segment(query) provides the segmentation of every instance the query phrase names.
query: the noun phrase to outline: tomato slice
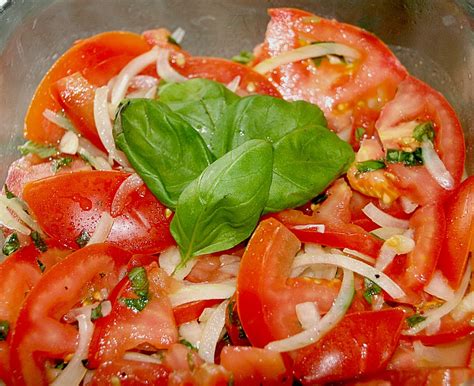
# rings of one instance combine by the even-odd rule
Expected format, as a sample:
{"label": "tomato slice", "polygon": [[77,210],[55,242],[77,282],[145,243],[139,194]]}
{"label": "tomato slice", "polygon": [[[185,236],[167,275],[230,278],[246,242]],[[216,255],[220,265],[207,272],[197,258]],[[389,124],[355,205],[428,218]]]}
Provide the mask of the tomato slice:
{"label": "tomato slice", "polygon": [[196,301],[184,304],[173,308],[173,312],[176,324],[179,325],[195,320],[201,315],[205,308],[213,307],[215,305],[219,304],[222,300],[204,300],[200,301]]}
{"label": "tomato slice", "polygon": [[99,386],[113,384],[115,378],[117,383],[123,386],[142,386],[149,385],[164,386],[168,385],[169,372],[167,368],[160,364],[120,359],[103,363],[95,372],[91,380],[87,385],[90,386]]}
{"label": "tomato slice", "polygon": [[318,64],[311,60],[296,62],[280,66],[268,75],[285,99],[292,100],[302,99],[316,104],[323,110],[331,128],[339,132],[348,130],[347,139],[351,139],[353,130],[358,127],[365,128],[369,137],[373,134],[374,124],[384,104],[394,96],[397,86],[406,76],[407,72],[389,49],[376,37],[370,33],[354,26],[322,18],[301,10],[287,8],[269,9],[271,20],[268,26],[264,43],[256,51],[255,63],[305,45],[320,42],[332,42],[341,43],[355,49],[361,57],[352,63],[331,63],[326,57]]}
{"label": "tomato slice", "polygon": [[[29,183],[25,187],[23,196],[42,229],[52,238],[71,248],[78,248],[77,238],[84,230],[92,236],[102,212],[110,212],[113,199],[118,188],[129,174],[117,171],[90,171],[58,175],[50,178]],[[115,219],[107,241],[135,253],[154,253],[159,252],[174,244],[169,231],[170,219],[165,216],[165,208],[151,193],[144,185],[137,191],[130,194],[125,208]]]}
{"label": "tomato slice", "polygon": [[313,384],[340,381],[379,371],[384,368],[398,345],[399,338],[405,319],[404,310],[395,308],[378,311],[371,311],[347,314],[336,327],[316,343],[299,350],[295,358],[294,369],[295,376],[304,384]]}
{"label": "tomato slice", "polygon": [[130,253],[111,245],[103,244],[96,244],[84,248],[70,255],[54,266],[47,272],[30,292],[21,309],[12,333],[10,359],[14,384],[23,385],[30,385],[47,384],[44,369],[44,363],[46,359],[63,358],[67,355],[75,352],[78,334],[76,328],[60,321],[63,316],[80,302],[87,297],[90,291],[99,290],[103,288],[110,290],[118,282],[119,276],[125,268],[130,257]]}
{"label": "tomato slice", "polygon": [[258,348],[250,347],[227,346],[222,349],[221,356],[221,365],[232,373],[235,385],[249,386],[268,385],[292,385],[292,377],[288,372],[282,357],[280,353]]}
{"label": "tomato slice", "polygon": [[[31,244],[20,249],[10,256],[0,264],[0,290],[2,295],[0,299],[0,320],[9,324],[10,328],[14,326],[19,312],[25,298],[29,291],[38,283],[42,276],[42,269],[46,272],[55,264],[73,251],[58,248],[50,245],[47,251],[42,253],[37,250],[34,245]],[[11,339],[11,334],[8,334],[6,341],[0,341],[0,378],[6,382],[10,380],[11,374],[9,363],[9,343]]]}
{"label": "tomato slice", "polygon": [[96,129],[94,115],[94,108],[95,86],[88,82],[81,73],[78,72],[65,77],[52,84],[51,89],[52,94],[65,112],[68,118],[73,122],[74,126],[83,136],[91,141],[98,148],[105,150]]}
{"label": "tomato slice", "polygon": [[[42,143],[56,143],[62,136],[65,131],[42,116],[45,109],[50,109],[54,111],[59,111],[61,107],[50,93],[51,86],[58,80],[74,73],[79,72],[97,87],[103,85],[120,71],[123,66],[134,57],[148,51],[150,47],[142,36],[133,33],[121,31],[113,31],[99,34],[79,41],[61,56],[53,65],[42,80],[35,92],[25,119],[25,137],[35,142]],[[109,65],[116,60],[120,61],[120,66]]]}
{"label": "tomato slice", "polygon": [[340,280],[313,280],[306,278],[298,278],[288,279],[293,259],[300,247],[300,243],[296,236],[282,224],[272,217],[261,222],[252,236],[242,259],[237,281],[237,302],[238,312],[244,330],[253,346],[262,347],[271,341],[288,337],[301,331],[301,327],[296,315],[295,306],[300,303],[312,301],[316,303],[320,312],[327,312],[338,292],[340,284]]}
{"label": "tomato slice", "polygon": [[457,192],[452,195],[446,203],[446,236],[443,243],[438,263],[438,267],[446,278],[451,286],[455,289],[459,287],[464,272],[466,268],[471,244],[474,239],[474,176],[471,176],[462,183]]}
{"label": "tomato slice", "polygon": [[226,59],[210,57],[186,57],[184,64],[181,66],[174,62],[173,64],[176,70],[184,76],[191,78],[204,78],[227,84],[232,81],[235,77],[239,76],[240,80],[239,87],[240,93],[261,94],[277,97],[282,97],[277,88],[264,76],[254,71],[249,67]]}
{"label": "tomato slice", "polygon": [[178,335],[171,307],[166,292],[169,281],[169,277],[159,268],[156,262],[148,266],[146,270],[150,286],[150,299],[143,310],[138,312],[129,308],[122,302],[121,298],[136,298],[130,283],[128,279],[115,298],[110,315],[97,320],[89,351],[89,363],[92,368],[96,367],[105,362],[122,358],[126,351],[144,345],[158,349],[167,348],[178,340]]}
{"label": "tomato slice", "polygon": [[[463,131],[455,112],[444,97],[438,92],[419,80],[408,76],[400,85],[394,99],[385,106],[376,124],[377,132],[385,149],[399,149],[403,147],[401,140],[407,135],[402,128],[408,123],[432,121],[434,125],[435,134],[434,145],[437,153],[454,180],[454,189],[459,185],[464,170],[465,148]],[[446,199],[452,191],[444,189],[433,179],[424,166],[405,166],[401,164],[391,164],[387,170],[399,178],[396,184],[402,194],[418,204],[423,205]],[[408,133],[408,137],[412,137],[412,133]]]}

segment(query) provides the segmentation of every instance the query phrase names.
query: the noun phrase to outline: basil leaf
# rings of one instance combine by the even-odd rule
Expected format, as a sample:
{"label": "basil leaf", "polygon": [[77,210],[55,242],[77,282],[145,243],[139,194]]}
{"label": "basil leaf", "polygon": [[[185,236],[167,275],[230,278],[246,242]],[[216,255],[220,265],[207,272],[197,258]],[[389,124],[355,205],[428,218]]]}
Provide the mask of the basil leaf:
{"label": "basil leaf", "polygon": [[22,155],[26,155],[31,153],[37,155],[41,158],[48,158],[58,153],[57,149],[51,146],[44,145],[36,143],[32,141],[27,141],[26,143],[18,147],[18,148]]}
{"label": "basil leaf", "polygon": [[411,316],[406,318],[406,321],[409,327],[413,327],[419,323],[420,323],[426,319],[426,317],[418,314],[415,314]]}
{"label": "basil leaf", "polygon": [[76,238],[76,242],[80,248],[82,248],[86,246],[89,241],[91,237],[87,231],[86,230],[82,230],[79,236]]}
{"label": "basil leaf", "polygon": [[124,151],[131,164],[155,196],[168,207],[174,209],[181,193],[213,160],[213,158],[199,134],[185,121],[177,114],[173,112],[164,104],[156,100],[142,99],[134,99],[123,102],[120,107],[114,128],[115,139],[119,148]]}
{"label": "basil leaf", "polygon": [[282,99],[261,95],[254,95],[243,98],[230,109],[227,123],[228,129],[232,134],[233,138],[230,148],[235,148],[247,141],[253,139],[262,139],[274,143],[278,141],[286,135],[296,129],[316,125],[326,126],[327,123],[322,112],[316,105],[303,101],[288,102]]}
{"label": "basil leaf", "polygon": [[135,267],[128,273],[129,281],[130,279],[132,289],[137,296],[147,298],[149,289],[149,283],[147,275],[145,268],[141,267]]}
{"label": "basil leaf", "polygon": [[414,166],[423,165],[424,161],[423,162],[422,152],[421,148],[417,148],[414,152],[407,152],[399,150],[393,149],[387,149],[386,162],[389,163],[402,163],[408,166]]}
{"label": "basil leaf", "polygon": [[420,142],[420,143],[426,140],[433,142],[435,135],[433,124],[432,122],[428,121],[427,121],[416,126],[413,131],[413,138]]}
{"label": "basil leaf", "polygon": [[46,243],[41,236],[37,231],[33,231],[30,236],[36,248],[41,252],[46,252],[48,249],[48,247]]}
{"label": "basil leaf", "polygon": [[224,118],[227,114],[229,106],[240,99],[237,95],[233,93],[220,83],[205,79],[193,79],[188,81],[180,83],[171,83],[167,84],[161,88],[159,96],[161,102],[166,104],[170,109],[178,114],[196,130],[202,137],[208,146],[209,150],[218,158],[225,154],[229,150],[230,132],[225,125]]}
{"label": "basil leaf", "polygon": [[350,145],[338,138],[336,134],[321,126],[314,126],[294,130],[274,144],[273,178],[268,199],[265,210],[267,212],[276,212],[287,208],[300,206],[309,201],[316,195],[324,191],[331,182],[347,170],[354,158],[354,154]]}
{"label": "basil leaf", "polygon": [[260,140],[252,140],[226,154],[204,170],[202,174],[185,189],[179,199],[176,211],[171,224],[171,233],[181,249],[183,265],[192,256],[229,249],[249,237],[257,224],[268,197],[272,176],[272,146],[267,142]]}
{"label": "basil leaf", "polygon": [[384,161],[378,160],[367,160],[369,161],[365,161],[356,163],[356,168],[358,172],[358,173],[362,173],[374,171],[386,168]]}
{"label": "basil leaf", "polygon": [[357,141],[359,141],[363,138],[366,133],[366,131],[364,127],[358,127],[355,131],[355,137]]}
{"label": "basil leaf", "polygon": [[12,233],[6,238],[2,249],[2,253],[6,256],[9,256],[20,248],[20,244],[17,233]]}
{"label": "basil leaf", "polygon": [[380,294],[382,290],[380,286],[379,286],[374,282],[369,279],[365,278],[364,277],[365,290],[363,294],[364,299],[370,304],[372,304],[373,297],[378,294]]}
{"label": "basil leaf", "polygon": [[99,305],[91,310],[91,321],[94,321],[102,317],[103,317],[102,310],[102,304],[99,304]]}
{"label": "basil leaf", "polygon": [[7,185],[8,184],[4,184],[4,187],[5,195],[7,199],[11,199],[16,197],[16,195],[10,191]]}
{"label": "basil leaf", "polygon": [[36,260],[41,272],[43,273],[45,271],[46,267],[42,261],[38,259]]}
{"label": "basil leaf", "polygon": [[121,301],[129,308],[133,311],[135,312],[139,312],[143,310],[146,306],[148,303],[149,299],[147,298],[121,298]]}
{"label": "basil leaf", "polygon": [[73,161],[73,158],[69,157],[60,157],[62,158],[55,159],[53,160],[52,165],[51,167],[53,172],[55,173],[61,169],[63,167],[69,166]]}
{"label": "basil leaf", "polygon": [[8,321],[6,320],[0,320],[0,341],[4,341],[6,340],[10,329],[10,325]]}
{"label": "basil leaf", "polygon": [[240,54],[236,55],[231,58],[232,61],[242,64],[247,64],[254,59],[254,56],[252,52],[248,51],[241,51]]}

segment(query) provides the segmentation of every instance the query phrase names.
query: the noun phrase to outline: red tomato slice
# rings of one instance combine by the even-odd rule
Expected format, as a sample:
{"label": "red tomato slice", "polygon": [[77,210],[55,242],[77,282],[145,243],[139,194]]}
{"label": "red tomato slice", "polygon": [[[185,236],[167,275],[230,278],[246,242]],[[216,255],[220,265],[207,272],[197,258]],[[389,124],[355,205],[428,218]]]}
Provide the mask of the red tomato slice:
{"label": "red tomato slice", "polygon": [[[118,73],[123,66],[132,58],[148,51],[150,47],[142,36],[133,33],[121,31],[113,31],[99,34],[79,41],[67,51],[54,63],[37,88],[30,105],[25,120],[25,134],[26,138],[39,143],[55,143],[62,137],[64,130],[43,117],[44,110],[49,109],[56,111],[60,110],[60,106],[50,93],[51,86],[57,81],[67,76],[77,72],[81,73],[96,86],[101,86]],[[110,64],[115,58],[120,62],[120,66],[111,66]]]}
{"label": "red tomato slice", "polygon": [[221,356],[221,365],[232,373],[235,386],[282,385],[292,385],[292,377],[288,372],[282,357],[280,353],[259,348],[251,347],[226,346],[222,349]]}
{"label": "red tomato slice", "polygon": [[90,140],[96,147],[105,150],[96,129],[94,115],[94,107],[95,87],[90,83],[78,72],[65,77],[52,84],[51,89],[51,93],[73,123],[75,128],[86,138]]}
{"label": "red tomato slice", "polygon": [[131,256],[128,252],[113,246],[105,244],[96,244],[82,249],[70,255],[45,273],[42,278],[30,292],[21,309],[11,337],[11,346],[10,361],[12,369],[12,377],[15,385],[32,385],[47,384],[44,368],[45,359],[63,358],[76,350],[78,332],[74,326],[60,322],[61,318],[69,311],[89,295],[90,291],[99,290],[103,288],[110,290],[118,281],[120,275],[126,267],[127,263]]}
{"label": "red tomato slice", "polygon": [[184,304],[173,308],[173,312],[176,324],[179,325],[195,320],[201,315],[205,308],[213,307],[215,305],[221,303],[221,300],[205,300],[201,301],[196,301]]}
{"label": "red tomato slice", "polygon": [[[403,124],[414,121],[419,122],[430,121],[434,123],[435,136],[434,145],[441,159],[454,180],[455,188],[459,185],[464,168],[465,154],[464,138],[462,128],[454,110],[442,95],[424,83],[412,77],[409,77],[400,84],[395,98],[385,106],[376,124],[378,134],[385,149],[402,147],[399,141],[404,135],[399,128]],[[425,205],[439,200],[443,200],[450,195],[451,191],[444,189],[433,179],[424,166],[407,167],[401,164],[393,164],[388,167],[388,171],[398,177],[397,186],[402,193],[413,201],[421,205]],[[400,132],[400,137],[396,134]]]}
{"label": "red tomato slice", "polygon": [[470,246],[474,239],[474,176],[471,176],[463,182],[457,192],[452,195],[446,203],[446,236],[443,243],[438,263],[438,267],[446,278],[451,286],[456,290],[459,286],[464,272],[466,268],[469,254]]}
{"label": "red tomato slice", "polygon": [[244,93],[269,95],[276,97],[281,97],[280,93],[275,87],[267,78],[251,69],[247,66],[226,59],[209,57],[186,57],[183,67],[174,62],[173,64],[176,70],[184,76],[191,78],[204,78],[227,84],[232,81],[235,77],[239,76],[240,80],[239,89]]}
{"label": "red tomato slice", "polygon": [[146,269],[150,287],[150,300],[142,311],[137,312],[129,308],[122,302],[121,298],[136,298],[128,279],[114,301],[111,313],[107,316],[97,320],[89,351],[89,363],[91,367],[98,367],[101,363],[122,358],[126,351],[145,345],[158,349],[167,348],[178,340],[178,335],[171,308],[166,292],[169,279],[166,274],[154,262]]}
{"label": "red tomato slice", "polygon": [[379,311],[372,311],[347,314],[339,324],[320,340],[316,343],[299,350],[295,358],[294,371],[295,376],[304,384],[311,384],[341,381],[367,374],[375,373],[383,369],[397,347],[401,330],[405,320],[405,315],[403,310],[395,308]]}
{"label": "red tomato slice", "polygon": [[306,278],[300,278],[288,279],[293,259],[300,247],[300,243],[296,236],[274,218],[270,218],[261,222],[252,236],[242,259],[237,284],[237,302],[238,312],[244,330],[253,346],[262,347],[271,341],[284,338],[302,331],[296,315],[295,306],[300,303],[312,301],[316,303],[321,313],[327,312],[338,292],[340,284],[339,280],[313,280]]}
{"label": "red tomato slice", "polygon": [[322,18],[300,10],[287,8],[269,9],[271,20],[267,29],[265,41],[256,53],[256,63],[266,59],[305,45],[317,42],[332,42],[341,43],[358,51],[360,58],[349,65],[343,63],[331,64],[326,58],[317,66],[311,59],[280,66],[268,75],[285,99],[292,100],[302,99],[316,104],[323,110],[331,128],[339,132],[349,129],[348,139],[352,138],[351,133],[356,127],[364,127],[370,137],[377,118],[383,105],[394,96],[398,84],[407,76],[407,72],[389,49],[376,37],[370,33],[354,26]]}
{"label": "red tomato slice", "polygon": [[[50,237],[71,248],[78,248],[76,238],[85,230],[92,236],[102,212],[110,212],[113,199],[118,188],[124,180],[128,177],[127,173],[116,171],[90,171],[65,174],[27,184],[24,190],[24,198],[41,227]],[[154,253],[159,252],[174,244],[169,231],[170,220],[165,215],[165,208],[149,191],[145,186],[132,193],[122,213],[116,217],[107,241],[135,253]]]}
{"label": "red tomato slice", "polygon": [[159,364],[120,359],[103,363],[95,372],[88,386],[97,386],[110,385],[114,384],[113,378],[117,380],[116,383],[122,386],[144,386],[148,385],[163,386],[168,385],[169,370],[164,366]]}
{"label": "red tomato slice", "polygon": [[[25,298],[28,293],[42,277],[41,269],[38,261],[40,261],[45,272],[50,269],[53,265],[73,251],[58,248],[50,245],[48,251],[41,253],[32,244],[22,248],[7,258],[4,262],[0,264],[0,292],[2,295],[0,298],[0,320],[8,322],[10,327],[13,328],[19,312]],[[11,340],[11,332],[5,341],[0,341],[0,378],[6,382],[10,381],[11,373],[9,363],[9,343]]]}

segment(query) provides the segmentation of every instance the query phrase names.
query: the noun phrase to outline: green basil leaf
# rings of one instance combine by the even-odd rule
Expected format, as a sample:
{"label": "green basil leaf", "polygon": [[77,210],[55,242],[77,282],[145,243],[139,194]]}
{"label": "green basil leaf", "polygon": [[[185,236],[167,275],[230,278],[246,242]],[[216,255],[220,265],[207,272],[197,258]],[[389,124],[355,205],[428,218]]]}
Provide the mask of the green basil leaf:
{"label": "green basil leaf", "polygon": [[241,51],[239,55],[236,55],[231,58],[232,61],[242,64],[247,64],[254,59],[254,56],[252,52],[248,51]]}
{"label": "green basil leaf", "polygon": [[356,166],[358,173],[362,173],[374,171],[386,168],[385,162],[380,160],[369,160],[365,161],[356,163]]}
{"label": "green basil leaf", "polygon": [[406,323],[407,323],[409,327],[413,327],[426,319],[426,317],[418,314],[415,314],[411,316],[406,318]]}
{"label": "green basil leaf", "polygon": [[0,320],[0,341],[4,341],[6,340],[10,329],[10,325],[8,321],[6,320]]}
{"label": "green basil leaf", "polygon": [[136,295],[140,297],[147,298],[149,290],[149,283],[146,271],[144,267],[135,267],[128,273],[129,281],[130,279],[132,289]]}
{"label": "green basil leaf", "polygon": [[283,137],[294,130],[308,126],[313,126],[317,125],[326,126],[327,123],[322,112],[316,105],[303,101],[288,102],[282,99],[261,95],[254,95],[243,98],[230,109],[227,124],[229,132],[233,135],[231,146],[230,148],[235,148],[247,141],[253,139],[262,139],[274,143],[278,141]]}
{"label": "green basil leaf", "polygon": [[114,131],[116,143],[120,149],[124,151],[131,164],[155,196],[168,207],[174,209],[181,193],[213,160],[212,155],[207,148],[205,143],[198,133],[185,121],[177,114],[173,112],[164,104],[156,100],[142,99],[132,99],[124,102],[120,107],[116,120]]}
{"label": "green basil leaf", "polygon": [[38,259],[36,260],[40,270],[43,273],[45,271],[46,267],[44,264],[41,260]]}
{"label": "green basil leaf", "polygon": [[381,287],[379,286],[374,282],[369,279],[365,278],[364,277],[365,290],[363,294],[363,296],[368,303],[371,304],[374,296],[381,293],[382,291]]}
{"label": "green basil leaf", "polygon": [[87,231],[86,230],[82,230],[79,236],[76,238],[76,242],[80,248],[82,248],[86,246],[89,241],[91,237]]}
{"label": "green basil leaf", "polygon": [[314,126],[294,130],[274,144],[273,178],[268,199],[265,210],[267,212],[276,212],[287,208],[300,206],[307,202],[320,193],[324,191],[331,182],[345,172],[354,159],[354,153],[350,145],[338,138],[336,134],[321,126]]}
{"label": "green basil leaf", "polygon": [[102,310],[102,304],[99,304],[99,305],[91,310],[91,321],[94,321],[102,317],[103,317]]}
{"label": "green basil leaf", "polygon": [[73,158],[71,157],[62,157],[53,160],[52,165],[51,167],[53,172],[55,173],[61,169],[63,167],[69,166],[73,161]]}
{"label": "green basil leaf", "polygon": [[10,191],[7,185],[8,184],[4,184],[4,187],[5,195],[7,199],[11,199],[16,197],[16,195]]}
{"label": "green basil leaf", "polygon": [[420,143],[426,140],[433,142],[435,137],[435,133],[433,125],[433,123],[429,121],[416,125],[413,131],[413,138],[420,142]]}
{"label": "green basil leaf", "polygon": [[233,93],[220,83],[205,79],[194,79],[180,83],[169,83],[160,88],[160,101],[166,104],[170,109],[178,114],[196,130],[202,137],[208,146],[209,150],[218,158],[225,154],[229,149],[229,143],[231,134],[225,124],[224,118],[227,114],[229,106],[240,99],[237,95]]}
{"label": "green basil leaf", "polygon": [[48,247],[46,243],[41,236],[37,231],[33,231],[30,236],[36,248],[41,252],[46,252],[48,249]]}
{"label": "green basil leaf", "polygon": [[171,224],[171,232],[180,247],[183,258],[183,264],[192,256],[215,252],[231,248],[249,237],[256,226],[267,201],[272,177],[272,165],[273,161],[272,146],[264,140],[252,140],[224,155],[204,170],[202,174],[185,189],[179,199],[176,211]]}
{"label": "green basil leaf", "polygon": [[20,242],[17,234],[16,233],[12,233],[6,238],[2,249],[2,253],[6,256],[9,256],[20,248]]}
{"label": "green basil leaf", "polygon": [[37,155],[41,158],[48,158],[58,153],[57,149],[51,146],[44,145],[36,143],[32,141],[27,141],[27,142],[20,146],[18,148],[22,155],[26,155],[31,153]]}
{"label": "green basil leaf", "polygon": [[424,161],[423,162],[422,152],[421,148],[417,148],[412,152],[406,152],[401,150],[391,149],[387,149],[386,162],[389,163],[402,163],[408,166],[414,166],[423,165]]}
{"label": "green basil leaf", "polygon": [[120,299],[123,303],[124,304],[133,311],[135,312],[139,312],[143,310],[145,308],[149,301],[149,299],[140,297],[141,298],[120,298]]}
{"label": "green basil leaf", "polygon": [[363,138],[366,133],[366,131],[364,127],[358,127],[355,131],[355,137],[357,141],[359,141]]}

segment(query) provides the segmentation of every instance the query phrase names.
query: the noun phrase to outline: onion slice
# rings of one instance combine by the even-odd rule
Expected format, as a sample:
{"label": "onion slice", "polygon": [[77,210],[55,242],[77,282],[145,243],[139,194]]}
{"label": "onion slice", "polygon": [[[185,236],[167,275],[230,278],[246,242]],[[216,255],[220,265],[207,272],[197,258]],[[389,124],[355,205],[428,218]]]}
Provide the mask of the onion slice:
{"label": "onion slice", "polygon": [[180,44],[184,38],[186,32],[183,28],[179,27],[177,29],[173,31],[173,32],[170,36],[176,43]]}
{"label": "onion slice", "polygon": [[358,51],[346,45],[338,43],[325,42],[323,43],[313,44],[297,48],[293,50],[285,52],[277,56],[265,60],[257,64],[253,69],[262,74],[270,72],[281,65],[312,58],[332,55],[343,56],[350,59],[357,59],[361,56]]}
{"label": "onion slice", "polygon": [[186,285],[168,296],[173,307],[199,300],[220,299],[228,299],[234,294],[236,287],[235,281],[227,281],[229,282],[213,283],[201,283]]}
{"label": "onion slice", "polygon": [[454,182],[453,178],[450,173],[446,168],[430,141],[423,141],[421,146],[422,150],[422,155],[424,163],[427,169],[430,174],[443,189],[450,190],[454,188]]}
{"label": "onion slice", "polygon": [[316,326],[320,321],[321,317],[319,312],[315,303],[311,302],[307,302],[303,303],[300,303],[295,306],[296,314],[298,319],[302,326],[303,330],[307,330]]}
{"label": "onion slice", "polygon": [[424,291],[431,295],[444,300],[447,301],[451,300],[454,296],[454,292],[452,288],[448,284],[447,280],[439,270],[436,270],[433,275],[429,283],[424,287]]}
{"label": "onion slice", "polygon": [[198,352],[200,357],[209,363],[214,363],[214,360],[216,347],[225,324],[225,319],[228,301],[224,301],[215,309],[207,321],[201,335],[200,343]]}
{"label": "onion slice", "polygon": [[352,302],[354,291],[354,275],[352,271],[345,269],[343,271],[343,278],[340,290],[331,308],[317,324],[310,328],[288,338],[272,342],[266,345],[265,349],[281,352],[285,352],[300,349],[316,342],[337,325],[337,324],[343,317]]}
{"label": "onion slice", "polygon": [[382,246],[380,250],[378,258],[375,264],[375,268],[382,271],[392,262],[396,255],[405,254],[411,252],[415,247],[415,241],[411,238],[407,236],[403,235],[395,235],[386,240]]}
{"label": "onion slice", "polygon": [[[16,197],[9,199],[4,196],[0,196],[0,202],[7,208],[13,212],[26,226],[44,236],[43,232],[35,220],[27,213],[26,209],[27,209],[26,205],[23,201]],[[20,233],[25,233],[20,231]]]}
{"label": "onion slice", "polygon": [[226,85],[226,88],[235,93],[238,90],[239,84],[240,86],[241,76],[239,75],[235,77]]}
{"label": "onion slice", "polygon": [[0,225],[2,225],[9,229],[14,230],[22,234],[26,235],[30,235],[31,231],[30,229],[21,223],[15,218],[13,216],[8,209],[6,205],[2,202],[0,202]]}
{"label": "onion slice", "polygon": [[120,185],[115,194],[111,206],[111,213],[112,217],[116,217],[121,214],[126,204],[127,199],[129,195],[139,189],[144,183],[138,174],[133,173],[123,181],[124,182]]}
{"label": "onion slice", "polygon": [[76,132],[76,130],[74,126],[70,120],[63,114],[58,113],[53,111],[49,109],[45,109],[43,112],[43,116],[48,120],[53,123],[62,128],[69,131]]}
{"label": "onion slice", "polygon": [[80,384],[87,370],[82,364],[82,360],[87,359],[90,342],[91,341],[94,329],[94,325],[91,321],[90,311],[86,314],[81,314],[77,316],[79,331],[79,340],[77,349],[72,358],[60,375],[50,384],[53,386],[76,386]]}
{"label": "onion slice", "polygon": [[98,222],[95,230],[87,244],[88,246],[94,244],[105,242],[113,226],[114,220],[111,215],[107,212],[103,212]]}
{"label": "onion slice", "polygon": [[178,73],[169,63],[169,57],[170,51],[163,49],[158,52],[156,67],[158,75],[167,82],[183,82],[187,80],[187,78]]}
{"label": "onion slice", "polygon": [[123,357],[123,359],[133,361],[149,363],[162,364],[162,362],[159,358],[137,352],[126,352]]}
{"label": "onion slice", "polygon": [[407,229],[410,223],[406,220],[396,218],[384,212],[377,207],[372,203],[368,203],[362,210],[366,216],[379,226],[383,227],[387,227]]}
{"label": "onion slice", "polygon": [[427,318],[426,319],[407,330],[402,332],[405,335],[414,335],[418,333],[433,323],[440,319],[444,316],[448,314],[458,306],[462,301],[465,293],[468,287],[471,275],[470,264],[470,260],[467,265],[468,269],[466,269],[462,279],[461,284],[457,291],[454,294],[453,298],[434,310],[426,311],[423,316]]}
{"label": "onion slice", "polygon": [[79,148],[79,138],[77,134],[75,132],[71,131],[66,131],[62,137],[59,144],[59,152],[72,155],[76,154]]}
{"label": "onion slice", "polygon": [[322,256],[305,256],[306,264],[322,264],[335,265],[349,270],[359,274],[371,280],[379,286],[394,299],[398,299],[402,298],[406,295],[402,289],[390,278],[382,272],[360,261],[341,254],[329,254]]}
{"label": "onion slice", "polygon": [[320,233],[324,233],[325,231],[325,225],[323,224],[307,224],[303,225],[294,225],[290,228],[297,230],[313,230]]}
{"label": "onion slice", "polygon": [[356,257],[361,260],[372,265],[374,265],[376,260],[373,258],[369,256],[359,252],[358,251],[347,248],[344,248],[342,251],[343,253]]}

